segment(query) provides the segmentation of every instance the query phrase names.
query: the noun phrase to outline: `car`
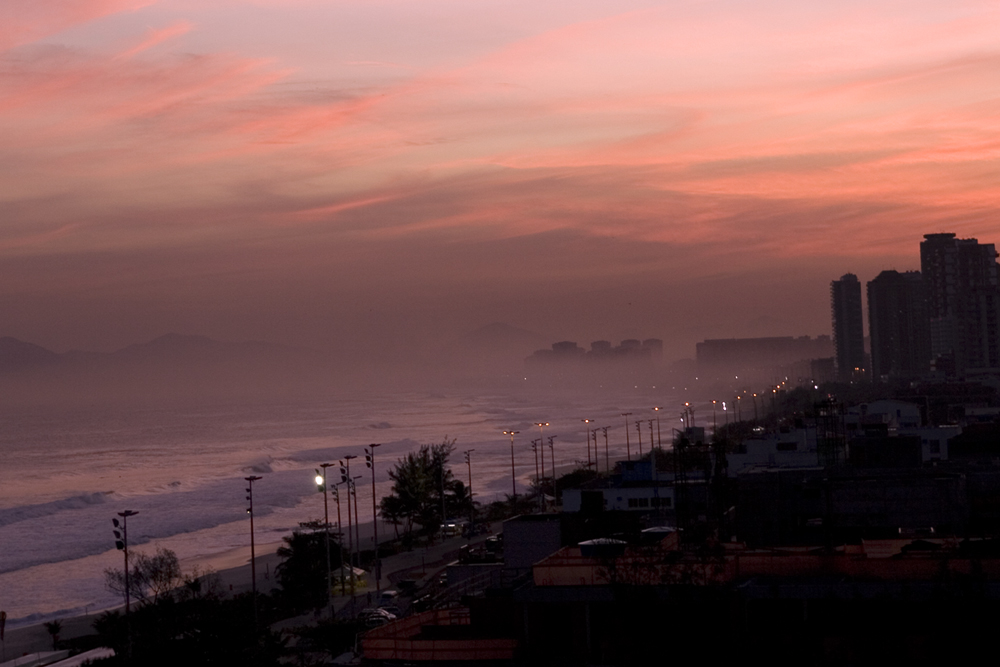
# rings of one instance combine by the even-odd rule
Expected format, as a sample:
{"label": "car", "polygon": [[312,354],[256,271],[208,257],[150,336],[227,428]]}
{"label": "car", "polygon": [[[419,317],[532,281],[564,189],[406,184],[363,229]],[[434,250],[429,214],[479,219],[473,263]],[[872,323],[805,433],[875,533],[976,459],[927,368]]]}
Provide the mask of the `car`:
{"label": "car", "polygon": [[395,615],[386,610],[378,608],[365,608],[358,615],[358,620],[367,628],[371,628],[378,627],[396,619]]}

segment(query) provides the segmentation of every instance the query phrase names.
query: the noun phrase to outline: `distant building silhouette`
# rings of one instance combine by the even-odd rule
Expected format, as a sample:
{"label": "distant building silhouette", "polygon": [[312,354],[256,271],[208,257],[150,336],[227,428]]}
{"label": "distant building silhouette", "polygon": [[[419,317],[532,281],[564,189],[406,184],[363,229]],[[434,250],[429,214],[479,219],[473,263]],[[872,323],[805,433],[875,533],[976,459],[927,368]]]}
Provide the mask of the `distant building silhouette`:
{"label": "distant building silhouette", "polygon": [[921,268],[927,290],[931,353],[935,369],[947,375],[961,375],[969,371],[1000,368],[1000,289],[998,285],[997,255],[994,244],[980,244],[977,239],[958,239],[954,233],[926,234],[920,246]]}
{"label": "distant building silhouette", "polygon": [[891,269],[881,273],[867,285],[872,377],[876,381],[887,381],[917,378],[927,374],[930,370],[931,348],[926,293],[923,279],[920,273],[916,271],[901,273]]}
{"label": "distant building silhouette", "polygon": [[836,351],[836,361],[838,376],[843,381],[849,381],[863,377],[866,369],[864,346],[864,336],[861,291],[860,283],[854,274],[849,273],[831,283],[831,301],[833,337]]}
{"label": "distant building silhouette", "polygon": [[810,375],[811,369],[810,361],[832,356],[833,347],[829,336],[807,337],[783,337],[744,338],[740,339],[709,339],[696,344],[697,367],[700,374],[707,376],[732,376],[746,382],[769,382],[782,377],[797,378]]}

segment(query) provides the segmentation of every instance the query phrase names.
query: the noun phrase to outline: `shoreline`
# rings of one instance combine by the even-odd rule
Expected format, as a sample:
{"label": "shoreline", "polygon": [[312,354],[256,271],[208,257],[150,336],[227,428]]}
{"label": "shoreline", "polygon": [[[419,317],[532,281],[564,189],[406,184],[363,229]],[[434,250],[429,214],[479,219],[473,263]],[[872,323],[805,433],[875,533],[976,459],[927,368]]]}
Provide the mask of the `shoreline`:
{"label": "shoreline", "polygon": [[[204,567],[199,576],[213,575],[218,576],[223,595],[233,595],[252,590],[250,552],[248,547],[239,547],[217,554],[189,558],[182,561],[182,573],[191,574]],[[383,588],[391,588],[390,575],[418,568],[435,571],[443,568],[451,554],[466,544],[474,544],[484,541],[490,535],[481,535],[470,541],[460,537],[447,538],[431,546],[419,547],[387,557],[383,561]],[[52,650],[51,638],[44,626],[45,621],[38,621],[6,630],[3,647],[8,661],[26,654]],[[258,592],[267,593],[278,586],[273,572],[280,561],[276,551],[285,542],[275,542],[262,545],[256,548],[257,586]],[[119,606],[57,618],[62,623],[61,640],[67,640],[95,633],[91,625],[102,613],[123,608]],[[229,565],[215,570],[212,563]],[[500,526],[495,524],[490,534]],[[344,599],[337,595],[336,600]]]}

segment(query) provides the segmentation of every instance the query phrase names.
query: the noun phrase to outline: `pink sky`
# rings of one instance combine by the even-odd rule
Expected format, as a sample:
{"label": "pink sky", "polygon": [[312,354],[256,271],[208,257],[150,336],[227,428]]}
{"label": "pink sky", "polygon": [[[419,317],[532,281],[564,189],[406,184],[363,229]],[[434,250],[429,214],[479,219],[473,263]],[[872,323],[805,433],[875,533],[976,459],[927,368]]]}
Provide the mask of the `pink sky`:
{"label": "pink sky", "polygon": [[759,2],[341,0],[337,1],[0,0],[0,306],[8,315],[0,332],[53,347],[111,348],[171,331],[327,346],[371,340],[388,328],[412,346],[498,320],[585,344],[594,338],[662,337],[683,357],[704,337],[829,333],[828,282],[851,270],[866,282],[884,268],[917,269],[921,234],[943,230],[1000,243],[1000,7],[994,2],[929,1]]}

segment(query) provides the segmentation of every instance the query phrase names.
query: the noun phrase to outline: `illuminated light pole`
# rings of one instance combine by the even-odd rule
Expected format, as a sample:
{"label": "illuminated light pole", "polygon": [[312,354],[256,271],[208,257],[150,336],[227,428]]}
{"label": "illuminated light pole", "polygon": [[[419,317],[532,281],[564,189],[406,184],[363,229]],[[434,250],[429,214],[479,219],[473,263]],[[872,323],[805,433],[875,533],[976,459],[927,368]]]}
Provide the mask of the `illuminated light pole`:
{"label": "illuminated light pole", "polygon": [[717,427],[716,422],[716,406],[717,402],[716,400],[712,400],[713,412],[713,436]]}
{"label": "illuminated light pole", "polygon": [[629,426],[628,417],[633,413],[629,412],[625,412],[620,414],[625,418],[625,428],[627,451],[627,457],[628,461],[631,461],[630,451],[629,432]]}
{"label": "illuminated light pole", "polygon": [[660,431],[660,426],[659,411],[662,409],[659,407],[653,407],[654,412],[656,413],[657,435],[657,446],[662,452],[662,443]]}
{"label": "illuminated light pole", "polygon": [[247,498],[249,505],[247,512],[250,516],[251,554],[252,589],[254,610],[255,632],[256,633],[258,624],[257,609],[257,594],[256,581],[255,558],[254,520],[253,505],[253,483],[262,479],[260,476],[251,476],[244,478],[248,483],[247,492]]}
{"label": "illuminated light pole", "polygon": [[372,443],[365,450],[366,466],[371,469],[372,477],[372,491],[373,495],[372,499],[374,542],[374,563],[373,572],[376,583],[376,594],[380,594],[380,583],[381,565],[378,556],[377,508],[376,497],[374,457],[375,453],[375,448],[381,446],[381,443]]}
{"label": "illuminated light pole", "polygon": [[470,449],[463,452],[468,468],[469,483],[468,488],[468,493],[470,505],[470,534],[469,539],[471,540],[474,534],[475,522],[475,510],[473,497],[472,484],[471,454],[475,449]]}
{"label": "illuminated light pole", "polygon": [[738,395],[736,397],[736,401],[738,412],[737,421],[742,422],[741,402],[742,396]]}
{"label": "illuminated light pole", "polygon": [[328,500],[327,468],[333,465],[329,463],[320,463],[321,472],[317,468],[315,481],[319,489],[323,491],[324,507],[324,522],[327,580],[327,591],[328,603],[332,617],[334,613],[332,597],[333,593],[330,554],[330,542],[329,523]]}
{"label": "illuminated light pole", "polygon": [[514,436],[520,432],[516,430],[505,430],[502,434],[510,436],[511,465],[512,483],[512,502],[516,500],[516,483],[515,464],[513,440]]}
{"label": "illuminated light pole", "polygon": [[752,395],[753,399],[754,409],[754,426],[757,427],[758,417],[757,404],[756,400],[757,394],[755,391]]}
{"label": "illuminated light pole", "polygon": [[[591,461],[590,438],[589,424],[594,420],[588,419],[580,419],[585,425],[585,432],[587,439],[587,462],[588,468],[592,465]],[[596,454],[596,441],[595,443],[595,456]]]}
{"label": "illuminated light pole", "polygon": [[[541,472],[542,480],[546,478],[544,463],[544,435],[543,431],[544,427],[550,424],[547,422],[537,422],[533,424],[538,426],[540,430],[539,448],[541,451]],[[542,511],[546,510],[545,509],[544,491],[541,494],[542,499],[541,503]]]}

